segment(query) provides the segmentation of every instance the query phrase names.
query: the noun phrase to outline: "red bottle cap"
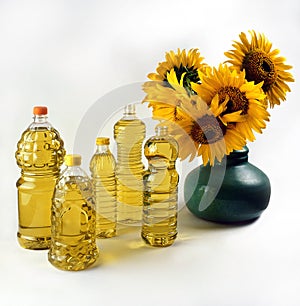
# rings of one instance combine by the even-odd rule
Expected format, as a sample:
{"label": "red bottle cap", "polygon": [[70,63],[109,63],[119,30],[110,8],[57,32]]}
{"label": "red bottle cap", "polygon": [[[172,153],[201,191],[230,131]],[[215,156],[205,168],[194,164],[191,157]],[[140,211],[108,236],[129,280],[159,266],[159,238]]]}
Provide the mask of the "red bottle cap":
{"label": "red bottle cap", "polygon": [[48,112],[47,107],[43,106],[35,106],[33,109],[33,114],[36,115],[47,115]]}

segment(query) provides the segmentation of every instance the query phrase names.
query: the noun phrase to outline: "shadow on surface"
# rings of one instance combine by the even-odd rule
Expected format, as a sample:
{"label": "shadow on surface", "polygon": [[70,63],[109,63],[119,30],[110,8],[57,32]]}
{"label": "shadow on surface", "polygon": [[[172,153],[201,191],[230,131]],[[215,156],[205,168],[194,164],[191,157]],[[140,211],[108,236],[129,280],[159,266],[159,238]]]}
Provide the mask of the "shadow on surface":
{"label": "shadow on surface", "polygon": [[97,242],[100,252],[99,260],[94,264],[94,267],[108,265],[116,263],[116,262],[125,261],[134,257],[138,257],[144,253],[153,252],[160,252],[158,251],[167,248],[160,248],[148,246],[141,237],[141,226],[128,226],[120,225],[117,229],[117,236],[112,238],[104,239],[97,239]]}
{"label": "shadow on surface", "polygon": [[141,237],[141,226],[132,226],[118,225],[116,237],[105,239],[97,239],[97,243],[100,251],[100,255],[98,261],[91,268],[108,266],[116,263],[122,261],[132,260],[132,258],[139,260],[143,255],[148,256],[151,251],[151,256],[158,253],[167,252],[172,249],[179,247],[187,241],[202,239],[205,236],[215,234],[220,231],[230,231],[241,230],[247,226],[254,224],[255,220],[240,223],[230,224],[221,224],[203,220],[194,216],[185,206],[178,214],[178,235],[173,245],[168,247],[152,247],[146,244]]}

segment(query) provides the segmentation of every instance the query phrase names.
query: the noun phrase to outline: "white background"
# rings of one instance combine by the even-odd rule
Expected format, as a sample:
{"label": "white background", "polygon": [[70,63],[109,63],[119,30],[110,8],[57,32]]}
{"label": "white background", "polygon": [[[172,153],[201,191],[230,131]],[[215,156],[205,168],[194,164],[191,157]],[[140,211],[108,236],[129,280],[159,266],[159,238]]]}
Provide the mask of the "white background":
{"label": "white background", "polygon": [[[99,264],[88,270],[75,273],[58,271],[47,262],[47,251],[30,251],[21,249],[16,242],[17,223],[16,182],[20,174],[13,156],[21,133],[31,123],[32,107],[40,104],[49,106],[49,121],[60,131],[68,151],[72,151],[80,121],[94,103],[105,94],[121,86],[146,80],[146,74],[154,71],[158,62],[163,61],[165,51],[181,48],[198,48],[208,64],[216,65],[225,60],[223,52],[231,48],[232,40],[237,39],[240,32],[252,29],[265,33],[274,45],[294,68],[292,72],[297,82],[299,78],[300,1],[287,0],[167,1],[26,1],[0,0],[0,152],[1,156],[0,255],[0,305],[6,305],[190,305],[260,305],[300,305],[300,274],[299,131],[299,85],[291,84],[292,92],[287,94],[287,101],[271,110],[271,120],[263,134],[257,136],[257,140],[249,145],[251,162],[262,169],[269,176],[272,186],[271,200],[268,208],[255,223],[241,227],[222,226],[196,219],[184,207],[179,213],[179,237],[172,247],[161,249],[146,247],[141,240],[138,227],[123,229],[116,238],[99,242],[101,257]],[[99,112],[99,130],[105,122]],[[116,110],[112,101],[112,113]],[[147,113],[146,107],[140,111]]]}

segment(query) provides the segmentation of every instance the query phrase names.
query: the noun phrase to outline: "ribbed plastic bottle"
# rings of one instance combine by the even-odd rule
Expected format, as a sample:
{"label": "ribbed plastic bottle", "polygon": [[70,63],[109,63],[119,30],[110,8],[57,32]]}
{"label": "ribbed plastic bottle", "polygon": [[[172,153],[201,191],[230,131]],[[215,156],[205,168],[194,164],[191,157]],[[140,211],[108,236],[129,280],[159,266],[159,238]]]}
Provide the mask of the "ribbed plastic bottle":
{"label": "ribbed plastic bottle", "polygon": [[50,245],[51,231],[51,212],[52,198],[57,178],[58,179],[60,167],[63,162],[65,153],[63,141],[58,133],[47,120],[48,107],[42,106],[37,106],[33,108],[33,121],[23,133],[17,145],[17,150],[15,154],[17,164],[21,169],[21,176],[17,182],[18,196],[18,214],[19,226],[17,236],[20,245],[27,249],[48,249]]}
{"label": "ribbed plastic bottle", "polygon": [[85,269],[96,261],[99,255],[98,248],[96,244],[96,237],[95,233],[96,217],[94,200],[91,181],[87,175],[81,168],[81,155],[73,154],[75,155],[66,155],[65,160],[66,168],[61,175],[57,183],[53,199],[52,210],[52,233],[50,249],[48,254],[48,258],[51,264],[60,269],[65,270],[76,271]]}
{"label": "ribbed plastic bottle", "polygon": [[144,195],[143,212],[142,237],[148,245],[159,247],[164,247],[172,245],[177,235],[177,213],[178,191],[178,185],[179,177],[175,167],[175,163],[178,156],[178,146],[176,140],[172,137],[168,135],[168,130],[166,126],[158,126],[156,129],[156,135],[147,140],[144,147],[144,154],[148,160],[149,168],[145,173],[143,178],[144,182]]}
{"label": "ribbed plastic bottle", "polygon": [[90,162],[90,168],[94,193],[94,196],[96,208],[96,238],[108,238],[116,236],[116,191],[115,168],[116,164],[115,159],[109,148],[110,139],[105,137],[98,137],[96,140],[97,149]]}
{"label": "ribbed plastic bottle", "polygon": [[117,194],[117,216],[118,222],[125,224],[141,224],[142,214],[143,188],[143,182],[142,180],[144,168],[142,161],[142,146],[145,136],[145,124],[141,120],[137,118],[134,104],[130,104],[125,107],[124,115],[114,126],[114,138],[117,144],[117,161],[116,172]]}

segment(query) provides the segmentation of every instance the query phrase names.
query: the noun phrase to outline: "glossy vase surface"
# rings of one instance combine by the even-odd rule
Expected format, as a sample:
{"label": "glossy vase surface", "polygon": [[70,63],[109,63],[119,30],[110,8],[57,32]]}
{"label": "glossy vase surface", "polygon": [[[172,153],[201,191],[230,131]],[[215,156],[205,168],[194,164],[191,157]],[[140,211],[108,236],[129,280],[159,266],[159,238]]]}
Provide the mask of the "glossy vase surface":
{"label": "glossy vase surface", "polygon": [[271,191],[270,181],[264,172],[248,162],[248,148],[245,146],[242,150],[234,151],[223,159],[222,162],[218,163],[213,166],[208,165],[204,166],[202,165],[194,169],[187,175],[184,186],[184,192],[185,202],[189,210],[197,217],[207,220],[220,223],[236,223],[245,222],[257,219],[267,207],[269,202]]}

